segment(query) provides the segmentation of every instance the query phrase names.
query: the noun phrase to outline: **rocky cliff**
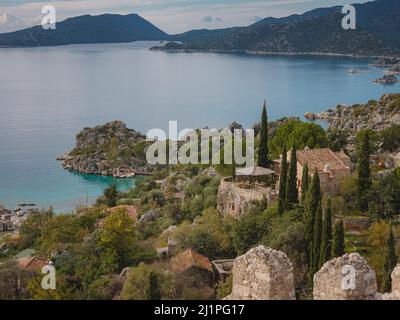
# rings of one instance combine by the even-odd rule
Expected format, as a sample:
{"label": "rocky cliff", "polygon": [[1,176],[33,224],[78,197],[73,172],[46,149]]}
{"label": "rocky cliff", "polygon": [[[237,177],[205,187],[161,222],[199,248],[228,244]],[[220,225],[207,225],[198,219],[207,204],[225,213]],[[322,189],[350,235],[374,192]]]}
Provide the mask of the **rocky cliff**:
{"label": "rocky cliff", "polygon": [[130,177],[136,174],[145,174],[150,173],[152,168],[147,163],[145,159],[145,150],[147,143],[144,136],[135,130],[128,129],[124,123],[120,121],[114,121],[92,128],[84,128],[76,137],[76,146],[72,151],[60,156],[57,160],[61,161],[62,165],[66,169],[88,174],[98,174],[117,177]]}

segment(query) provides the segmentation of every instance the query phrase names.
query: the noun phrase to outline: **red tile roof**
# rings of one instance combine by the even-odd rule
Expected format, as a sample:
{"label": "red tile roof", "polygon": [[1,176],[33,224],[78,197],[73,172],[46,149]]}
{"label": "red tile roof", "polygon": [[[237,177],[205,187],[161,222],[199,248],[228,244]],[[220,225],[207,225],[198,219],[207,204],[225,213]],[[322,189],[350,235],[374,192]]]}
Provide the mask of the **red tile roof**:
{"label": "red tile roof", "polygon": [[297,159],[299,163],[303,166],[307,163],[310,170],[311,171],[315,170],[316,167],[318,171],[324,171],[326,165],[329,165],[330,169],[334,170],[341,169],[345,169],[349,168],[350,158],[343,152],[334,152],[327,148],[322,149],[297,150]]}
{"label": "red tile roof", "polygon": [[208,258],[198,253],[197,253],[190,249],[189,249],[181,253],[171,259],[171,266],[173,271],[179,273],[183,272],[193,267],[198,267],[212,272],[212,267],[210,262]]}
{"label": "red tile roof", "polygon": [[46,261],[40,259],[35,257],[26,257],[28,258],[23,258],[19,260],[19,264],[21,268],[27,271],[36,272],[40,272],[45,265],[46,265]]}

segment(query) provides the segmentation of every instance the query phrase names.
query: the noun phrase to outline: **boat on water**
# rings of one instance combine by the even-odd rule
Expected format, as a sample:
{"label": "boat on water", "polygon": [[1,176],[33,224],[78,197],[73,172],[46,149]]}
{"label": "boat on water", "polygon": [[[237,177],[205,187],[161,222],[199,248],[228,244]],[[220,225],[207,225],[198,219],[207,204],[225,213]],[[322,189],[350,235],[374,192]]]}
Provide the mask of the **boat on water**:
{"label": "boat on water", "polygon": [[32,203],[19,203],[18,205],[21,207],[33,207],[37,205],[33,203]]}
{"label": "boat on water", "polygon": [[350,74],[354,74],[359,73],[359,70],[355,68],[352,68],[348,70],[349,75]]}
{"label": "boat on water", "polygon": [[390,69],[385,71],[385,74],[388,75],[399,75],[400,73],[400,64],[399,64],[395,66]]}

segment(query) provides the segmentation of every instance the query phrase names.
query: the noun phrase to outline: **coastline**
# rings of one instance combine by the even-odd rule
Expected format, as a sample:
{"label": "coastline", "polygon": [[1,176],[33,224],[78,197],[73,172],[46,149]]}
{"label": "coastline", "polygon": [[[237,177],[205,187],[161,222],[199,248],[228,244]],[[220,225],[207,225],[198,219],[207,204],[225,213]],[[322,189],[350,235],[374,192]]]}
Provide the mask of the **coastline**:
{"label": "coastline", "polygon": [[170,53],[210,53],[241,54],[245,54],[259,56],[280,56],[278,55],[287,56],[305,56],[336,57],[340,58],[342,57],[358,59],[377,59],[396,58],[400,58],[400,55],[360,55],[340,53],[328,52],[278,52],[262,51],[240,50],[205,50],[183,49],[175,49],[165,50],[160,47],[156,48],[152,47],[154,48],[149,48],[149,51],[158,51]]}
{"label": "coastline", "polygon": [[[245,54],[259,56],[303,56],[338,57],[342,57],[358,59],[377,59],[396,58],[400,58],[400,54],[396,55],[361,55],[348,53],[322,52],[286,52],[282,51],[278,52],[268,51],[237,50],[219,50],[181,49],[167,49],[165,50],[160,47],[151,47],[147,49],[150,51],[158,51],[170,53],[214,53],[237,54]],[[27,49],[38,48],[61,47],[67,47],[72,46],[78,44],[62,44],[60,45],[34,46],[0,46],[0,50],[3,49]],[[147,42],[147,41],[134,41],[130,42],[106,43],[103,42],[95,43],[83,43],[78,45],[108,44],[112,45],[115,44],[123,44],[141,42]],[[148,41],[153,43],[155,41]]]}

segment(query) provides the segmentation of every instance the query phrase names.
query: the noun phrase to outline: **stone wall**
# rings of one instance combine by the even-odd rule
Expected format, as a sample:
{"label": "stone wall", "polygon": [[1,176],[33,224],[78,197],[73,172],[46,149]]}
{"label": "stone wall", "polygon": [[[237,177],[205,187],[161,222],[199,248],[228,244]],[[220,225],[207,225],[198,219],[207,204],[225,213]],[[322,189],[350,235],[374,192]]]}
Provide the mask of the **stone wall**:
{"label": "stone wall", "polygon": [[260,246],[252,249],[244,255],[237,258],[234,260],[232,294],[225,298],[227,300],[295,300],[294,279],[293,266],[286,254],[263,246]]}
{"label": "stone wall", "polygon": [[272,201],[273,193],[270,188],[260,187],[262,186],[256,186],[255,188],[247,189],[239,187],[237,183],[229,181],[229,177],[221,180],[221,183],[218,190],[218,210],[225,215],[229,215],[235,218],[240,218],[245,212],[249,210],[254,206],[256,202],[266,199],[269,204]]}
{"label": "stone wall", "polygon": [[[252,249],[244,255],[234,259],[232,293],[224,299],[228,300],[295,300],[295,294],[293,266],[286,254],[263,246],[260,246]],[[384,294],[377,293],[377,283],[375,273],[364,258],[357,253],[350,253],[338,258],[333,259],[324,264],[320,271],[314,275],[314,300],[400,300],[400,263],[392,273],[392,292]]]}

